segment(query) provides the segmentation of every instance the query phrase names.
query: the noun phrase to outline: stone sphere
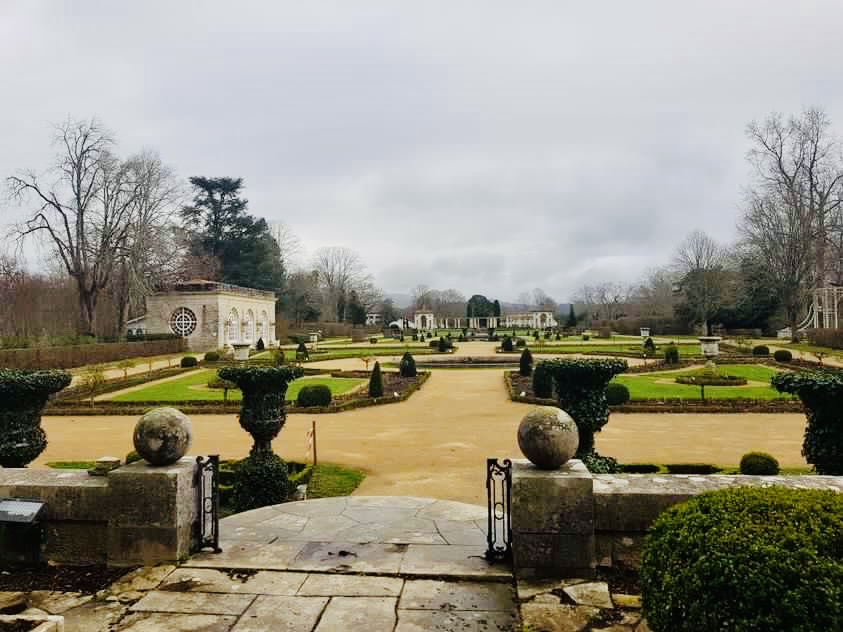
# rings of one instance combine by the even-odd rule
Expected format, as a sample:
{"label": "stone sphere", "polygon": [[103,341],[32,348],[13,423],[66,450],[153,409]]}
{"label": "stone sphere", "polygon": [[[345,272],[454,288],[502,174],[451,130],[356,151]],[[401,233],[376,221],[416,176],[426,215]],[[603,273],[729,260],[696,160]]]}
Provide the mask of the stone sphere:
{"label": "stone sphere", "polygon": [[541,469],[556,469],[568,461],[576,452],[579,442],[579,437],[576,423],[566,412],[558,408],[549,406],[535,407],[522,420],[518,429],[518,443],[523,454],[535,465]]}
{"label": "stone sphere", "polygon": [[140,418],[135,427],[133,438],[134,447],[138,454],[150,464],[159,466],[170,465],[179,460],[190,448],[192,437],[192,431],[190,419],[183,413],[177,409],[169,407],[162,407],[150,410]]}

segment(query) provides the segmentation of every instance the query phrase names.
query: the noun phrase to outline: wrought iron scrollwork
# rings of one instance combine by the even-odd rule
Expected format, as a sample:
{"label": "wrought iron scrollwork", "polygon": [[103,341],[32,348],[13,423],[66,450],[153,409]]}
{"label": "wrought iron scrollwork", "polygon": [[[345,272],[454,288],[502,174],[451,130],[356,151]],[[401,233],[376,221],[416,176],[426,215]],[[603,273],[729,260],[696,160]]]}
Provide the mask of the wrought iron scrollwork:
{"label": "wrought iron scrollwork", "polygon": [[211,548],[214,553],[220,553],[219,536],[219,455],[211,455],[206,458],[199,456],[196,460],[198,466],[197,471],[199,492],[198,496],[197,545],[197,550]]}
{"label": "wrought iron scrollwork", "polygon": [[486,480],[488,507],[488,521],[487,540],[488,546],[485,556],[488,561],[511,561],[512,557],[511,497],[512,479],[512,463],[508,458],[500,462],[494,458],[488,458],[487,463],[487,473]]}

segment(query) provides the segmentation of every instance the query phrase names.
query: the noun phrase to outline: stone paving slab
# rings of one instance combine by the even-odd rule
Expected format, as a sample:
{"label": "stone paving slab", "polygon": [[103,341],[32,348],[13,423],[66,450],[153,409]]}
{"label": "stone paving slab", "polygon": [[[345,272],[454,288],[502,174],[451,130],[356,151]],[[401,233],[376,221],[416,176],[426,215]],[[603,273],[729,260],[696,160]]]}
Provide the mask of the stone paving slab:
{"label": "stone paving slab", "polygon": [[346,542],[311,542],[305,544],[298,556],[288,564],[287,568],[294,570],[346,573],[363,573],[398,574],[407,545],[397,544],[362,544]]}
{"label": "stone paving slab", "polygon": [[[237,620],[236,616],[227,616],[203,614],[142,613],[132,613],[121,621],[116,627],[112,628],[115,632],[229,632]],[[89,628],[86,632],[93,632],[93,628]]]}
{"label": "stone paving slab", "polygon": [[164,581],[158,589],[164,591],[253,594],[294,596],[306,579],[307,574],[278,571],[264,571],[240,573],[230,571],[226,572],[213,569],[184,568],[174,571]]}
{"label": "stone paving slab", "polygon": [[194,613],[228,615],[241,615],[255,599],[255,595],[239,594],[229,594],[190,592],[151,591],[129,609],[133,612],[160,612],[189,614]]}
{"label": "stone paving slab", "polygon": [[399,609],[416,609],[446,611],[512,611],[514,598],[513,590],[509,584],[485,582],[451,582],[436,580],[407,580],[399,602]]}
{"label": "stone paving slab", "polygon": [[404,556],[399,573],[407,576],[414,575],[468,578],[472,577],[507,578],[512,576],[508,567],[491,565],[484,559],[485,546],[429,545],[409,545]]}
{"label": "stone paving slab", "polygon": [[328,598],[321,597],[258,596],[232,629],[232,632],[310,632],[314,629],[328,602]]}
{"label": "stone paving slab", "polygon": [[394,629],[396,622],[396,599],[389,597],[333,597],[327,606],[314,632],[342,632],[356,630],[371,632],[390,632]]}
{"label": "stone paving slab", "polygon": [[398,610],[398,623],[393,632],[512,632],[516,629],[516,619],[513,613],[500,611],[488,612],[474,612],[464,611],[442,612],[419,610]]}
{"label": "stone paving slab", "polygon": [[310,574],[301,586],[297,594],[305,596],[342,596],[357,597],[362,596],[397,597],[402,593],[403,580],[398,578],[349,575]]}
{"label": "stone paving slab", "polygon": [[184,566],[189,567],[254,569],[275,570],[286,570],[291,562],[301,551],[305,547],[305,542],[274,542],[267,544],[248,542],[229,542],[223,541],[220,545],[223,551],[218,554],[206,552],[193,556]]}

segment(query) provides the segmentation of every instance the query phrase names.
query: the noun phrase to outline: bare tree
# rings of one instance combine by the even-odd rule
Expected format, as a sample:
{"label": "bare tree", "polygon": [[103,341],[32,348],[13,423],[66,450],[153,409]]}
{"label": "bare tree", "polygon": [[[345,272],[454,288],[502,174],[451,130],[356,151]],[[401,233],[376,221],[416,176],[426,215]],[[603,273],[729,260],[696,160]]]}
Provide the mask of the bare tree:
{"label": "bare tree", "polygon": [[575,298],[576,302],[583,304],[588,310],[590,317],[600,320],[614,320],[622,316],[629,293],[629,289],[621,283],[613,282],[604,282],[594,286],[586,285],[581,288]]}
{"label": "bare tree", "polygon": [[279,221],[270,224],[271,233],[278,245],[281,253],[282,264],[285,270],[291,270],[298,267],[299,261],[304,252],[302,242],[289,225],[284,222]]}
{"label": "bare tree", "polygon": [[537,308],[552,306],[555,312],[556,306],[556,301],[541,288],[534,288],[532,295],[532,305]]}
{"label": "bare tree", "polygon": [[355,251],[344,247],[325,247],[318,250],[313,259],[312,267],[317,272],[319,281],[324,290],[326,306],[330,308],[329,313],[339,322],[343,321],[345,316],[345,306],[351,291],[360,287],[371,280],[361,259]]}
{"label": "bare tree", "polygon": [[57,163],[52,172],[56,179],[51,183],[43,185],[34,171],[7,178],[12,196],[21,202],[33,198],[37,208],[18,230],[19,238],[24,239],[33,235],[44,237],[77,285],[80,319],[79,332],[94,333],[97,301],[101,292],[111,281],[120,248],[125,241],[133,202],[137,192],[129,168],[112,154],[114,142],[110,134],[95,120],[87,122],[69,121],[58,127],[54,142],[59,148]]}
{"label": "bare tree", "polygon": [[413,305],[417,310],[424,307],[433,308],[433,301],[435,290],[431,290],[427,285],[419,284],[412,291],[413,301]]}
{"label": "bare tree", "polygon": [[295,326],[300,326],[304,320],[315,320],[319,313],[320,300],[319,275],[314,271],[299,270],[288,275],[285,291],[285,300],[284,304],[287,312]]}
{"label": "bare tree", "polygon": [[[792,116],[786,120],[779,114],[770,114],[762,124],[752,122],[747,129],[747,134],[752,143],[747,159],[755,167],[755,177],[749,191],[748,212],[744,222],[757,215],[769,218],[769,214],[783,214],[802,227],[790,235],[795,238],[797,231],[802,241],[803,255],[810,255],[814,265],[813,282],[823,286],[827,281],[828,262],[827,253],[840,229],[839,216],[843,178],[843,143],[830,132],[830,120],[822,109],[813,108],[804,111],[800,117]],[[809,226],[802,226],[807,220]]]}
{"label": "bare tree", "polygon": [[688,306],[696,321],[701,324],[706,335],[710,332],[710,320],[726,301],[729,278],[727,267],[728,259],[727,251],[713,239],[702,231],[697,230],[690,233],[675,252],[673,262],[680,286]]}
{"label": "bare tree", "polygon": [[666,318],[672,317],[675,298],[674,288],[675,282],[675,276],[668,268],[659,268],[649,272],[646,279],[634,290],[631,300],[637,302],[639,315],[643,317]]}

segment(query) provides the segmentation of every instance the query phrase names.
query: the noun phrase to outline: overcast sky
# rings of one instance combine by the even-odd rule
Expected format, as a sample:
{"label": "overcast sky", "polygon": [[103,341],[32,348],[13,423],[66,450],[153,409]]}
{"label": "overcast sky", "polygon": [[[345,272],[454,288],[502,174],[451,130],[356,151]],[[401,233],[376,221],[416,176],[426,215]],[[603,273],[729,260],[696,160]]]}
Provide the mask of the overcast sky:
{"label": "overcast sky", "polygon": [[[839,131],[843,128],[843,2],[803,0],[552,2],[435,1],[238,2],[0,0],[0,176],[25,167],[44,169],[51,163],[51,122],[96,116],[117,134],[122,154],[153,147],[184,178],[194,175],[243,177],[252,214],[288,223],[310,251],[329,244],[357,249],[384,290],[403,293],[419,283],[509,300],[537,286],[563,302],[585,283],[636,280],[648,268],[667,261],[675,244],[697,227],[722,240],[731,240],[747,174],[745,125],[771,111],[796,112],[810,105],[824,106]],[[7,222],[20,210],[4,211]]]}

